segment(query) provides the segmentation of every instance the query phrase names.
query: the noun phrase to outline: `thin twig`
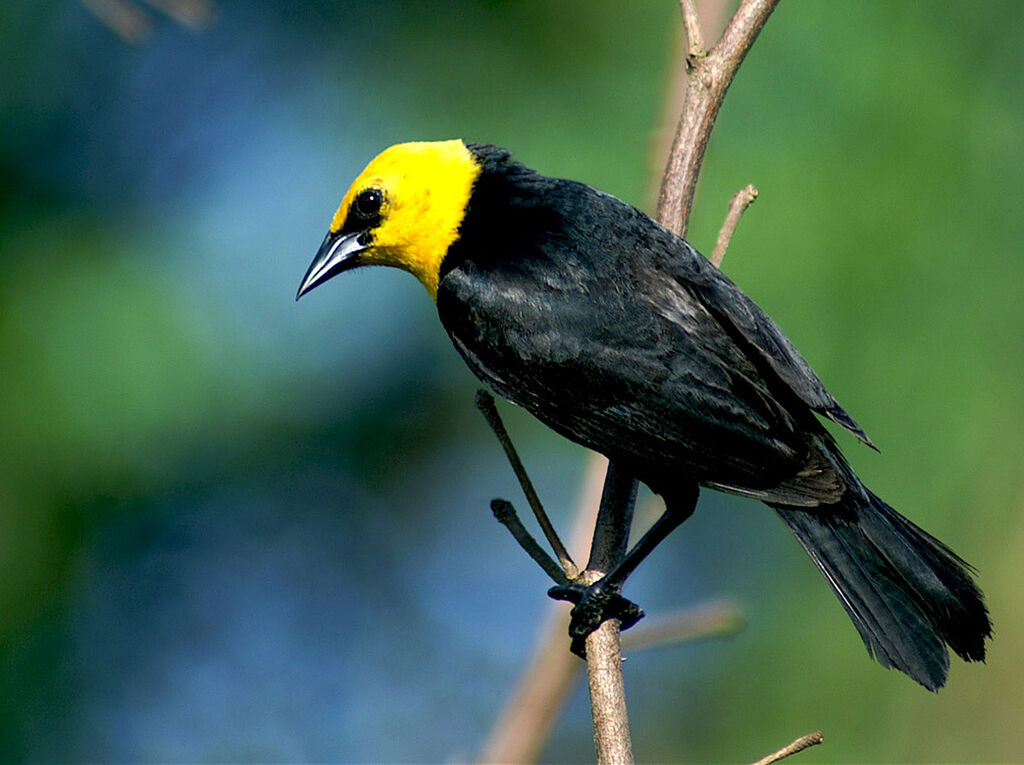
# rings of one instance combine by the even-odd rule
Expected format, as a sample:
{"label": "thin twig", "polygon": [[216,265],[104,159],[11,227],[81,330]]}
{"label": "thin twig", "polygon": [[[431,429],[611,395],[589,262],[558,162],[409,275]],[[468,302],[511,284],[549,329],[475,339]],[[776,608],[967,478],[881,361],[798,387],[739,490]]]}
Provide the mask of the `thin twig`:
{"label": "thin twig", "polygon": [[758,198],[758,190],[752,185],[748,185],[734,194],[730,201],[729,209],[718,236],[710,261],[716,267],[720,267],[737,226],[744,212]]}
{"label": "thin twig", "polygon": [[609,619],[586,637],[587,666],[596,752],[599,765],[629,765],[634,763],[622,675],[622,664],[619,625],[617,619]]}
{"label": "thin twig", "polygon": [[498,498],[491,501],[491,509],[496,519],[506,527],[525,552],[558,584],[565,584],[569,581],[561,567],[544,551],[523,525],[511,502]]}
{"label": "thin twig", "polygon": [[823,737],[820,731],[815,732],[801,737],[795,740],[786,746],[754,763],[752,765],[770,765],[810,747],[823,743]]}
{"label": "thin twig", "polygon": [[[633,760],[621,664],[620,623],[618,619],[608,619],[586,637],[585,646],[595,745],[599,764],[629,765]],[[627,548],[638,482],[610,461],[607,470],[587,568],[580,577],[584,584],[593,584],[614,568],[624,555]]]}
{"label": "thin twig", "polygon": [[476,396],[476,404],[501,444],[534,514],[565,573],[566,577],[571,580],[577,578],[579,570],[560,539],[545,511],[497,411],[493,398],[487,391],[479,389]]}
{"label": "thin twig", "polygon": [[688,78],[684,107],[672,146],[658,201],[658,218],[661,223],[681,236],[685,235],[697,179],[710,134],[725,94],[745,56],[779,0],[743,0],[719,40],[706,56],[695,60]]}
{"label": "thin twig", "polygon": [[681,9],[687,42],[687,52],[686,56],[687,68],[692,68],[696,60],[703,57],[707,54],[700,25],[700,21],[695,0],[680,0]]}
{"label": "thin twig", "polygon": [[632,652],[705,639],[731,636],[745,627],[746,622],[737,606],[729,601],[711,601],[700,605],[642,621],[636,626],[623,634],[622,645],[624,650]]}

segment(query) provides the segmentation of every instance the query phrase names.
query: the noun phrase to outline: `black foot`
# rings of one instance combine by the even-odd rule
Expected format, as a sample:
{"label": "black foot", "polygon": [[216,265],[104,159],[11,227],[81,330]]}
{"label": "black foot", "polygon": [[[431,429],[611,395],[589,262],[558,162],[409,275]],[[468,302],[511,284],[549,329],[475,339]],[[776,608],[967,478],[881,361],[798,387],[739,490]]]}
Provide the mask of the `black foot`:
{"label": "black foot", "polygon": [[571,612],[571,619],[568,632],[572,640],[571,649],[573,653],[582,658],[586,659],[585,644],[586,637],[608,619],[615,618],[620,621],[620,629],[625,630],[632,626],[644,616],[643,610],[637,605],[619,594],[617,586],[607,585],[603,579],[589,586],[573,583],[555,586],[548,590],[548,594],[552,599],[568,601],[576,604]]}

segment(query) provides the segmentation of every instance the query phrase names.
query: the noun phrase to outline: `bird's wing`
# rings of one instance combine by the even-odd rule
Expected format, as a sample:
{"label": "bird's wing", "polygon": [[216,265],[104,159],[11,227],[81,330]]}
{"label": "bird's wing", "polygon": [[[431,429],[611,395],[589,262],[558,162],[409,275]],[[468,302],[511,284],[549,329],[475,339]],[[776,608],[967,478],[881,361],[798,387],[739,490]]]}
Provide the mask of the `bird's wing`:
{"label": "bird's wing", "polygon": [[865,433],[829,392],[813,370],[788,338],[771,318],[730,280],[685,241],[686,252],[680,257],[674,255],[665,262],[665,266],[674,277],[691,290],[726,329],[742,339],[743,343],[784,382],[795,395],[813,410],[842,426],[870,447],[876,448]]}
{"label": "bird's wing", "polygon": [[[650,294],[663,295],[657,288],[629,288],[627,275],[589,274],[582,284],[576,277],[560,281],[544,268],[544,276],[507,270],[499,277],[468,262],[442,280],[437,303],[440,317],[453,342],[475,373],[503,396],[523,406],[561,434],[612,457],[629,461],[639,477],[658,491],[684,475],[699,481],[758,496],[804,469],[808,446],[797,422],[774,397],[765,379],[709,312],[688,293],[679,296],[686,306],[652,304]],[[802,481],[801,490],[810,503],[822,497],[825,490]]]}

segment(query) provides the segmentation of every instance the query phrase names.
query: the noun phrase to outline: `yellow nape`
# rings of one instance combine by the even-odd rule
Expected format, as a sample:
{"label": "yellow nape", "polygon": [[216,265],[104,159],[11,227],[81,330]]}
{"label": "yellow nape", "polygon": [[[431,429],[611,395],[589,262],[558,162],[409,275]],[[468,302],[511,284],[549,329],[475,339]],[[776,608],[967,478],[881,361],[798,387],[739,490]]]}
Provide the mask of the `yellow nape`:
{"label": "yellow nape", "polygon": [[373,246],[361,255],[362,262],[371,265],[387,265],[407,270],[418,278],[436,301],[441,262],[450,246],[457,238],[474,183],[481,171],[477,160],[460,139],[443,141],[402,143],[388,148],[371,162],[348,190],[331,224],[331,232],[337,232],[343,227],[353,200],[362,191],[375,187],[383,196],[379,224],[372,230]]}

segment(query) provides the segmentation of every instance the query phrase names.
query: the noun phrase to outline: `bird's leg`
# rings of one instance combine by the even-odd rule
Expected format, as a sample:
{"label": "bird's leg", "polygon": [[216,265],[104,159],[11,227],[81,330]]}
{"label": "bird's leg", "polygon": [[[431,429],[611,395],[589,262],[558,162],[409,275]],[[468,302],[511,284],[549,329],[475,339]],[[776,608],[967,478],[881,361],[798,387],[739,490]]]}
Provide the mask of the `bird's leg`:
{"label": "bird's leg", "polygon": [[573,652],[585,658],[585,638],[605,620],[615,618],[620,619],[620,629],[628,629],[644,615],[641,608],[622,596],[620,592],[627,578],[648,555],[678,526],[693,514],[700,489],[694,484],[666,498],[666,510],[624,557],[594,584],[586,585],[577,581],[555,586],[548,591],[549,597],[574,603],[569,629]]}
{"label": "bird's leg", "polygon": [[511,503],[497,497],[491,501],[491,508],[495,518],[505,526],[528,555],[559,585],[568,583],[569,580],[563,570],[541,547],[523,525]]}
{"label": "bird's leg", "polygon": [[[579,570],[556,532],[543,507],[498,413],[492,396],[486,390],[478,389],[476,397],[476,404],[497,437],[505,453],[535,516],[555,554],[564,574],[563,579],[573,579],[579,575]],[[522,543],[520,537],[509,527],[513,534]],[[504,523],[502,516],[495,511],[498,518]],[[530,550],[527,550],[535,560],[539,561]],[[548,571],[544,563],[540,565]]]}

